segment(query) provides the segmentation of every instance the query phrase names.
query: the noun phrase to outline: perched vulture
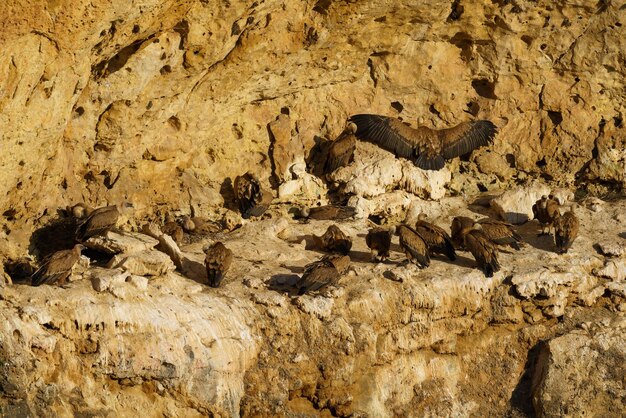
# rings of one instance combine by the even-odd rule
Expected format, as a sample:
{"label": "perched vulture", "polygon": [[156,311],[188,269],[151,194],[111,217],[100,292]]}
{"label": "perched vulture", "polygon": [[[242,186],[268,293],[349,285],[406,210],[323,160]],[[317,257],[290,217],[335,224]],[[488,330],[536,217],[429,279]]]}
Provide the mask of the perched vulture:
{"label": "perched vulture", "polygon": [[555,242],[558,252],[562,254],[567,252],[578,235],[579,225],[579,221],[572,209],[561,216],[557,217],[554,221],[555,235]]}
{"label": "perched vulture", "polygon": [[196,228],[196,224],[192,218],[188,216],[184,216],[182,219],[182,227],[184,231],[188,233],[193,232]]}
{"label": "perched vulture", "polygon": [[257,217],[262,215],[269,207],[273,198],[271,193],[262,187],[257,177],[252,172],[248,172],[241,176],[237,176],[234,182],[234,192],[243,218],[247,219],[253,216]]}
{"label": "perched vulture", "polygon": [[335,225],[330,225],[322,236],[314,236],[316,242],[319,248],[325,251],[347,255],[352,247],[352,242],[349,236],[346,235],[340,228]]}
{"label": "perched vulture", "polygon": [[76,244],[72,249],[59,251],[54,253],[44,260],[40,268],[33,273],[31,277],[33,286],[38,286],[42,284],[52,284],[57,283],[61,284],[65,283],[67,279],[70,275],[73,267],[80,259],[81,252],[85,247],[80,244]]}
{"label": "perched vulture", "polygon": [[[539,235],[544,235],[548,233],[556,218],[560,216],[558,201],[551,195],[549,196],[543,195],[532,207],[534,218],[538,220],[542,229]],[[548,228],[548,232],[545,231],[546,227]]]}
{"label": "perched vulture", "polygon": [[174,217],[170,213],[166,217],[165,222],[162,228],[162,232],[167,235],[171,236],[176,243],[181,243],[184,237],[184,233],[183,229],[176,221]]}
{"label": "perched vulture", "polygon": [[468,231],[474,226],[475,222],[474,220],[468,217],[463,216],[459,216],[452,219],[451,230],[451,235],[452,241],[457,248],[464,248],[464,243],[463,234]]}
{"label": "perched vulture", "polygon": [[84,241],[93,236],[100,235],[106,232],[115,226],[119,217],[120,213],[117,206],[113,205],[95,209],[87,216],[83,222],[78,225],[76,232],[76,239],[80,242]]}
{"label": "perched vulture", "polygon": [[205,258],[205,265],[207,273],[208,281],[209,286],[216,288],[219,286],[230,266],[233,258],[233,254],[231,250],[224,246],[224,244],[218,241],[213,244],[205,250],[206,257]]}
{"label": "perched vulture", "polygon": [[397,156],[411,160],[416,166],[426,170],[438,170],[444,167],[445,161],[468,153],[477,148],[491,143],[497,131],[496,125],[487,120],[468,121],[451,128],[439,130],[435,130],[425,127],[412,128],[400,120],[384,116],[369,114],[360,114],[350,117],[349,121],[357,125],[356,137],[373,143],[393,153]]}
{"label": "perched vulture", "polygon": [[429,252],[427,244],[415,230],[407,225],[402,224],[396,227],[396,233],[399,237],[399,242],[401,247],[404,251],[409,261],[416,264],[421,268],[429,267],[430,262]]}
{"label": "perched vulture", "polygon": [[308,208],[306,207],[301,209],[300,213],[302,217],[317,220],[344,220],[353,217],[356,211],[355,207],[347,206],[326,205],[322,206]]}
{"label": "perched vulture", "polygon": [[328,255],[316,261],[305,266],[305,270],[302,276],[296,283],[298,290],[298,295],[303,295],[304,293],[317,291],[329,285],[334,285],[338,282],[342,275],[346,273],[350,266],[350,256]]}
{"label": "perched vulture", "polygon": [[370,229],[366,237],[366,244],[371,251],[373,260],[376,261],[384,261],[389,258],[390,252],[391,239],[393,234],[393,230],[378,227]]}
{"label": "perched vulture", "polygon": [[482,230],[489,239],[496,244],[502,246],[509,246],[517,250],[521,250],[519,245],[522,241],[521,236],[515,231],[513,225],[505,222],[489,218],[479,219],[478,223],[482,226]]}
{"label": "perched vulture", "polygon": [[330,146],[327,158],[324,167],[324,174],[329,174],[336,170],[337,168],[346,166],[353,161],[354,153],[356,146],[356,139],[354,135],[356,131],[356,125],[353,123],[348,123],[346,128],[344,130]]}
{"label": "perched vulture", "polygon": [[77,220],[81,220],[85,218],[90,214],[93,212],[93,208],[83,203],[79,203],[71,207],[68,207],[67,211],[70,213],[73,218]]}
{"label": "perched vulture", "polygon": [[482,270],[486,277],[492,277],[495,272],[499,271],[500,267],[497,257],[498,253],[497,247],[481,229],[483,227],[479,224],[475,224],[475,228],[468,231],[465,230],[462,234],[465,246],[473,255],[480,269]]}
{"label": "perched vulture", "polygon": [[415,230],[428,246],[429,252],[431,254],[442,254],[447,256],[453,262],[456,258],[455,250],[450,237],[446,231],[440,227],[426,221],[424,213],[420,215],[415,227]]}
{"label": "perched vulture", "polygon": [[520,248],[519,244],[522,240],[521,236],[515,231],[513,225],[505,222],[488,218],[484,218],[477,221],[467,217],[457,217],[453,219],[451,228],[453,241],[457,244],[463,241],[462,233],[468,231],[476,224],[480,224],[482,232],[486,235],[489,240],[498,245],[503,246],[510,246],[518,251]]}

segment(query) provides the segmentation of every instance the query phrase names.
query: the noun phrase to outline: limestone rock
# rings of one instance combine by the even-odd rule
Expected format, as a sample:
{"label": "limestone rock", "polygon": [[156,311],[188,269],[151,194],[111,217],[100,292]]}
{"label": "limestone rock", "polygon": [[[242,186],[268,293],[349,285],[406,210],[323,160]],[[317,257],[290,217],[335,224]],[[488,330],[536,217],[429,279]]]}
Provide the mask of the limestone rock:
{"label": "limestone rock", "polygon": [[506,180],[512,177],[515,171],[509,164],[503,156],[495,152],[487,151],[481,153],[476,159],[476,162],[480,171],[485,174],[494,174],[501,180]]}
{"label": "limestone rock", "polygon": [[130,273],[120,268],[113,269],[93,268],[89,273],[93,289],[99,292],[104,292],[116,286],[124,283],[130,275]]}
{"label": "limestone rock", "polygon": [[354,163],[347,167],[343,167],[332,173],[329,177],[332,181],[342,185],[342,189],[344,193],[370,198],[375,197],[398,188],[423,198],[437,200],[442,198],[445,194],[445,187],[451,178],[451,172],[445,167],[440,170],[422,170],[408,160],[396,158],[390,153],[379,149],[373,149],[374,145],[366,143],[360,143],[357,147],[357,152]]}
{"label": "limestone rock", "polygon": [[568,203],[569,202],[573,202],[574,200],[574,194],[572,190],[565,188],[556,188],[552,190],[550,194],[558,201],[559,205],[564,205]]}
{"label": "limestone rock", "polygon": [[271,140],[272,144],[271,157],[274,163],[274,174],[281,184],[292,179],[291,167],[298,161],[304,162],[304,157],[302,143],[298,137],[292,137],[291,121],[289,116],[285,114],[280,114],[276,119],[268,124],[268,128],[271,134]]}
{"label": "limestone rock", "polygon": [[602,133],[596,141],[596,146],[597,156],[592,162],[588,171],[588,175],[590,179],[599,179],[605,181],[614,181],[622,185],[622,187],[626,187],[626,138],[623,133],[623,129],[620,120],[619,127],[611,126]]}
{"label": "limestone rock", "polygon": [[606,256],[611,257],[621,257],[626,255],[626,241],[604,240],[596,244],[601,253]]}
{"label": "limestone rock", "polygon": [[515,224],[521,224],[533,219],[532,205],[543,195],[549,195],[550,189],[546,186],[539,183],[534,183],[533,185],[518,187],[504,193],[491,201],[491,206],[505,222]]}
{"label": "limestone rock", "polygon": [[589,197],[584,199],[581,203],[583,206],[594,212],[599,212],[603,209],[604,201],[596,197]]}
{"label": "limestone rock", "polygon": [[144,250],[144,251],[128,254],[119,254],[114,256],[108,264],[108,268],[116,269],[120,268],[133,275],[142,276],[159,276],[175,269],[175,265],[169,256],[162,252],[154,250]]}
{"label": "limestone rock", "polygon": [[120,233],[111,231],[107,231],[104,235],[91,237],[83,243],[88,248],[103,252],[110,254],[114,254],[125,253],[130,254],[149,250],[158,244],[158,241],[147,235],[139,233],[126,232]]}
{"label": "limestone rock", "polygon": [[622,415],[626,399],[623,379],[615,379],[614,376],[626,376],[626,346],[623,342],[626,338],[626,328],[623,324],[603,329],[592,335],[579,331],[573,331],[567,334],[553,339],[541,346],[533,376],[533,404],[538,417],[556,417],[565,414],[573,416],[607,416],[616,417]]}
{"label": "limestone rock", "polygon": [[301,173],[294,179],[283,182],[278,189],[278,197],[280,202],[297,202],[318,201],[326,194],[326,189],[321,179],[308,173]]}
{"label": "limestone rock", "polygon": [[607,260],[605,264],[602,268],[594,270],[594,274],[602,277],[606,277],[611,279],[615,281],[624,281],[626,278],[626,259],[613,259]]}

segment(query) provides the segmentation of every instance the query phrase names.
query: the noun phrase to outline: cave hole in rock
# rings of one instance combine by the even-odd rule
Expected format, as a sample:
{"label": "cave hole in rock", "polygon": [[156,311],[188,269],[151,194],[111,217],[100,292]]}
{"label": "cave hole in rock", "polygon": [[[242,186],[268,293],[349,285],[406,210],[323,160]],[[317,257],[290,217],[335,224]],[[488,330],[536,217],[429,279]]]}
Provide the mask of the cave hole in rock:
{"label": "cave hole in rock", "polygon": [[482,182],[478,182],[480,183],[477,183],[477,187],[479,191],[483,193],[488,191],[488,189]]}
{"label": "cave hole in rock", "polygon": [[548,116],[554,125],[557,126],[563,121],[563,117],[560,111],[548,111]]}
{"label": "cave hole in rock", "polygon": [[135,24],[132,29],[132,33],[134,33],[135,34],[140,32],[140,26],[136,24]]}
{"label": "cave hole in rock", "polygon": [[536,162],[536,166],[540,168],[546,167],[547,163],[545,157]]}
{"label": "cave hole in rock", "polygon": [[454,0],[451,5],[451,11],[447,18],[447,22],[453,22],[459,20],[463,14],[464,10],[464,8],[462,4],[461,5],[461,0]]}
{"label": "cave hole in rock", "polygon": [[458,32],[450,39],[450,43],[454,45],[461,50],[460,54],[460,58],[465,62],[471,61],[472,57],[472,49],[473,41],[471,35],[465,32]]}
{"label": "cave hole in rock", "polygon": [[290,115],[290,111],[289,107],[284,106],[286,107],[281,107],[280,112],[280,113],[288,116]]}
{"label": "cave hole in rock", "polygon": [[619,116],[614,116],[613,119],[614,126],[617,128],[621,128],[623,123],[623,121],[621,117]]}
{"label": "cave hole in rock", "polygon": [[3,217],[5,217],[7,221],[11,221],[15,220],[15,215],[17,214],[17,210],[12,208],[3,212]]}
{"label": "cave hole in rock", "polygon": [[95,78],[105,77],[116,72],[124,67],[131,56],[137,52],[144,40],[137,40],[119,51],[118,53],[108,60],[104,60],[100,62],[92,67],[92,73]]}
{"label": "cave hole in rock", "polygon": [[328,10],[332,3],[332,0],[318,0],[313,8],[313,11],[324,15],[328,14]]}
{"label": "cave hole in rock", "polygon": [[480,106],[477,102],[473,101],[471,101],[467,103],[467,108],[466,112],[476,117],[478,114],[480,110]]}
{"label": "cave hole in rock", "polygon": [[165,75],[171,73],[172,71],[172,67],[168,64],[166,65],[165,65],[160,69],[160,73],[161,75]]}
{"label": "cave hole in rock", "polygon": [[403,111],[404,107],[399,101],[395,101],[390,103],[390,106],[398,112],[400,113]]}
{"label": "cave hole in rock", "polygon": [[516,168],[516,159],[515,155],[509,153],[505,155],[505,158],[507,162],[511,168]]}
{"label": "cave hole in rock", "polygon": [[29,253],[35,256],[41,261],[46,257],[58,251],[62,250],[71,249],[75,243],[75,233],[78,223],[64,211],[60,210],[54,217],[41,227],[35,230],[31,236],[29,244]]}
{"label": "cave hole in rock", "polygon": [[21,259],[13,260],[9,259],[4,262],[4,268],[5,272],[9,275],[14,284],[30,284],[31,280],[30,278],[35,271],[36,271],[36,267],[32,261],[26,258],[19,258]]}
{"label": "cave hole in rock", "polygon": [[242,128],[236,123],[233,123],[232,126],[232,130],[236,138],[239,140],[243,139],[243,137],[244,137]]}
{"label": "cave hole in rock", "polygon": [[231,29],[231,36],[236,36],[240,34],[241,33],[241,29],[239,23],[235,21],[232,26]]}
{"label": "cave hole in rock", "polygon": [[173,27],[174,31],[179,34],[180,38],[180,41],[178,47],[179,50],[184,50],[185,48],[190,30],[190,28],[189,24],[187,20],[183,20],[179,22]]}
{"label": "cave hole in rock", "polygon": [[534,39],[534,38],[528,35],[522,35],[521,38],[521,40],[529,46],[531,45]]}
{"label": "cave hole in rock", "polygon": [[429,112],[439,117],[440,117],[440,113],[432,103],[429,107]]}
{"label": "cave hole in rock", "polygon": [[76,108],[75,107],[75,112],[78,117],[82,116],[85,112],[85,111],[84,107],[80,106]]}
{"label": "cave hole in rock", "polygon": [[600,14],[604,12],[609,8],[610,4],[610,0],[599,0],[596,4],[596,14]]}
{"label": "cave hole in rock", "polygon": [[113,178],[110,172],[106,170],[100,171],[100,175],[104,177],[103,182],[104,186],[108,189],[112,189],[120,177],[119,174]]}
{"label": "cave hole in rock", "polygon": [[177,131],[180,131],[182,127],[182,124],[178,117],[174,116],[171,116],[168,120],[168,124]]}
{"label": "cave hole in rock", "polygon": [[489,99],[498,99],[494,92],[495,92],[495,82],[492,82],[487,79],[474,79],[471,83],[473,88],[479,96]]}
{"label": "cave hole in rock", "polygon": [[378,23],[382,23],[386,22],[387,18],[386,16],[380,16],[382,17],[375,18],[374,21]]}

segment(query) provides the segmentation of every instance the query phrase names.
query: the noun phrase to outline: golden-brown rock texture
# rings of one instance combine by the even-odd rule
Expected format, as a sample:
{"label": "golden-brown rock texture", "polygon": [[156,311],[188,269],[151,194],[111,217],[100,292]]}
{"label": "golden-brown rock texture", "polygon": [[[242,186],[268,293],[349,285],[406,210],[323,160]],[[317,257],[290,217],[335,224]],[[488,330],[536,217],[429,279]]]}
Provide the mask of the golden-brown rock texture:
{"label": "golden-brown rock texture", "polygon": [[[132,202],[133,214],[117,223],[123,228],[136,227],[139,220],[163,210],[212,220],[217,212],[229,230],[244,225],[224,239],[240,251],[223,288],[211,292],[175,272],[168,257],[154,249],[121,256],[106,279],[77,280],[65,288],[11,286],[7,273],[0,279],[0,413],[10,416],[137,415],[150,409],[157,416],[227,415],[270,416],[360,415],[381,416],[532,413],[531,402],[547,416],[562,405],[549,392],[560,378],[549,373],[530,390],[527,381],[537,355],[536,343],[567,332],[585,320],[613,318],[626,311],[623,256],[605,260],[592,250],[591,225],[596,222],[607,237],[626,233],[623,203],[582,216],[581,235],[562,259],[548,250],[549,241],[536,241],[526,256],[543,262],[534,271],[502,255],[502,271],[486,281],[465,254],[458,274],[438,259],[423,273],[392,268],[402,283],[386,279],[387,265],[371,263],[362,236],[353,248],[356,275],[343,276],[335,296],[292,300],[269,285],[289,286],[297,269],[320,256],[274,237],[282,217],[247,224],[231,211],[233,178],[251,169],[278,198],[306,207],[327,202],[323,182],[304,170],[315,140],[337,138],[350,114],[369,113],[402,117],[403,121],[439,129],[474,119],[490,119],[499,129],[493,145],[451,162],[440,172],[425,173],[371,144],[357,143],[354,164],[334,171],[330,184],[350,194],[357,216],[399,217],[412,207],[433,203],[429,217],[449,226],[451,205],[417,199],[442,199],[446,193],[474,195],[480,189],[505,189],[538,177],[574,189],[589,179],[591,192],[626,185],[626,149],[624,145],[626,18],[622,4],[608,1],[462,1],[198,0],[3,0],[0,15],[0,258],[16,260],[30,252],[38,258],[57,248],[39,248],[43,226],[56,217],[58,209],[84,202],[95,207]],[[201,246],[181,249],[161,236],[181,271],[202,273]],[[541,367],[558,366],[556,344],[540,351]],[[349,220],[345,229],[352,236],[368,233],[365,222]],[[609,381],[613,401],[625,395]],[[304,234],[319,233],[319,228],[298,224]],[[613,327],[606,333],[623,339],[623,328]]]}
{"label": "golden-brown rock texture", "polygon": [[[85,200],[94,204],[115,203],[123,198],[133,201],[140,212],[151,212],[156,203],[200,212],[222,203],[221,183],[249,169],[258,170],[260,178],[270,178],[273,160],[268,154],[272,138],[267,128],[281,113],[289,115],[292,140],[310,150],[316,135],[334,138],[342,131],[347,115],[363,112],[400,116],[406,121],[441,129],[476,117],[492,119],[500,129],[492,150],[477,151],[492,155],[479,165],[487,179],[509,178],[519,172],[543,174],[571,184],[576,174],[624,184],[626,165],[623,143],[624,75],[622,53],[626,48],[624,13],[616,2],[460,2],[440,1],[354,2],[213,1],[149,0],[141,2],[7,0],[0,12],[0,131],[2,145],[0,193],[5,229],[12,230],[14,240],[22,242],[44,209]],[[283,179],[298,149],[284,153],[290,161],[275,163],[277,178]],[[275,150],[283,146],[279,134]]]}

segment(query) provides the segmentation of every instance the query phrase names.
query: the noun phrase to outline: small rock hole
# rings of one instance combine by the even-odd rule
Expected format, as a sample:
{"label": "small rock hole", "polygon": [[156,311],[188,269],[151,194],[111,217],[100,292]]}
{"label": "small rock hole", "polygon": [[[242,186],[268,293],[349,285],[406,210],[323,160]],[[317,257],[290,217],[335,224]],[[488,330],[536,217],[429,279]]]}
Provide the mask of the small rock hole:
{"label": "small rock hole", "polygon": [[395,101],[390,103],[391,107],[396,110],[396,111],[400,113],[403,111],[404,107],[399,101]]}

